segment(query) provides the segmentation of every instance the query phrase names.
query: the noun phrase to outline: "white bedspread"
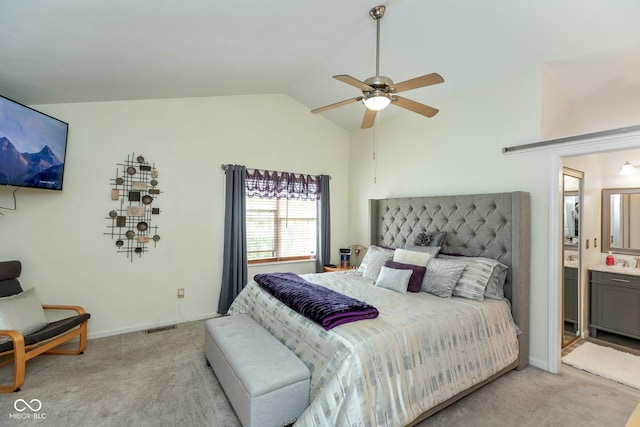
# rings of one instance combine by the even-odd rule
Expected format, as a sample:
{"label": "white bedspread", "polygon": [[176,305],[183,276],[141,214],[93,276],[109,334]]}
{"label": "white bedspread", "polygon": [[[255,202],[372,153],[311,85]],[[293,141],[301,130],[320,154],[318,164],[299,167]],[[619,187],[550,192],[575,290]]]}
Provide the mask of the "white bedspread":
{"label": "white bedspread", "polygon": [[293,351],[311,370],[311,404],[294,426],[404,426],[432,407],[493,375],[517,359],[518,345],[515,328],[507,302],[496,300],[474,301],[461,298],[444,299],[423,292],[403,294],[374,286],[356,273],[305,274],[306,279],[367,302],[379,309],[381,315],[376,319],[359,321],[339,326],[329,331],[292,310],[269,294],[253,281],[247,285],[231,306],[229,314],[247,313]]}

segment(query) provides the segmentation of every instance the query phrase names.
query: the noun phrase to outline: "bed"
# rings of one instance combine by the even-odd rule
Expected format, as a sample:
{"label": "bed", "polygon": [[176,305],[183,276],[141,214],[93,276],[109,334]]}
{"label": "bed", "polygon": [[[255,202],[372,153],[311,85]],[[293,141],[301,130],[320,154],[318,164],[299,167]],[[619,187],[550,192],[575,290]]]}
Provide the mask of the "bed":
{"label": "bed", "polygon": [[359,272],[310,274],[303,278],[375,306],[380,312],[378,318],[350,323],[328,330],[297,313],[272,296],[252,280],[232,304],[228,314],[246,313],[292,350],[311,370],[310,406],[298,419],[295,426],[363,426],[374,425],[397,426],[413,425],[498,377],[515,369],[522,369],[528,365],[529,271],[529,194],[524,192],[370,200],[371,244],[377,247],[404,248],[424,233],[445,232],[446,236],[439,253],[466,257],[493,258],[508,267],[504,284],[504,299],[485,298],[481,301],[460,297],[444,298],[425,292],[398,292],[377,286]]}

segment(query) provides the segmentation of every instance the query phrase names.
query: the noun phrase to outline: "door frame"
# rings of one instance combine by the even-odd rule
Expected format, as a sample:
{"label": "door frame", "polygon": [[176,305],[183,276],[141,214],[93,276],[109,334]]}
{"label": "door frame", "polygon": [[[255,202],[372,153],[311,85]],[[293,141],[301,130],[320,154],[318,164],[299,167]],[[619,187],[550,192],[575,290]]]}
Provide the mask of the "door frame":
{"label": "door frame", "polygon": [[[551,147],[549,155],[550,167],[549,214],[549,230],[551,236],[558,236],[563,225],[559,220],[559,206],[562,193],[562,158],[576,156],[622,150],[640,148],[640,131],[620,133],[575,140],[562,146]],[[561,349],[559,333],[560,329],[560,309],[559,304],[561,300],[560,272],[559,268],[562,251],[561,245],[557,238],[549,238],[548,263],[548,311],[549,315],[547,332],[548,338],[547,346],[548,354],[548,372],[559,373],[561,366]]]}
{"label": "door frame", "polygon": [[584,337],[584,327],[586,320],[584,314],[586,301],[584,301],[584,284],[582,268],[583,266],[583,216],[584,182],[584,172],[566,166],[562,166],[562,191],[560,195],[562,199],[560,203],[559,220],[563,225],[563,229],[559,236],[562,243],[562,250],[560,254],[559,267],[561,278],[559,285],[562,291],[560,294],[562,303],[559,306],[561,319],[559,332],[560,348],[563,349],[564,333],[565,335],[564,326],[564,223],[565,205],[564,196],[566,192],[565,185],[565,176],[574,178],[579,180],[578,189],[578,201],[580,208],[578,211],[578,239],[577,243],[578,261],[578,303],[578,332],[572,343],[580,337]]}

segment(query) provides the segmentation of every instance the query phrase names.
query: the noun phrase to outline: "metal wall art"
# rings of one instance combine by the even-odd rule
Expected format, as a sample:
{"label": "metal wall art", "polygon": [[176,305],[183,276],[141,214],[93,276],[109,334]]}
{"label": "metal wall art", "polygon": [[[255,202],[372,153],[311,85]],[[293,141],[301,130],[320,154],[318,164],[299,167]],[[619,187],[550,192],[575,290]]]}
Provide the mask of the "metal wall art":
{"label": "metal wall art", "polygon": [[115,244],[117,252],[125,253],[133,263],[134,255],[140,256],[148,251],[151,244],[155,247],[160,240],[157,226],[154,219],[160,212],[157,201],[161,193],[158,187],[158,172],[155,166],[146,161],[143,156],[133,154],[123,163],[117,164],[116,177],[111,179],[111,200],[115,203],[106,218],[109,222],[107,235],[110,235]]}

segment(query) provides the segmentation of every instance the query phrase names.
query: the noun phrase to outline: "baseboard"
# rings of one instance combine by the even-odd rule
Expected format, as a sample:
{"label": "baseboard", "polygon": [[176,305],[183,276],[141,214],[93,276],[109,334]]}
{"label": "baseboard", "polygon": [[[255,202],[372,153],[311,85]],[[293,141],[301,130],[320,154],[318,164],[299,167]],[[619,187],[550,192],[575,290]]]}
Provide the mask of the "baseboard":
{"label": "baseboard", "polygon": [[221,316],[217,313],[204,313],[196,316],[190,316],[190,318],[179,318],[160,322],[137,325],[130,327],[116,329],[93,333],[88,333],[88,339],[93,339],[119,335],[134,332],[145,331],[149,329],[160,328],[172,325],[206,319]]}
{"label": "baseboard", "polygon": [[529,365],[540,369],[549,372],[551,372],[547,363],[538,359],[537,359],[530,357],[529,360]]}

